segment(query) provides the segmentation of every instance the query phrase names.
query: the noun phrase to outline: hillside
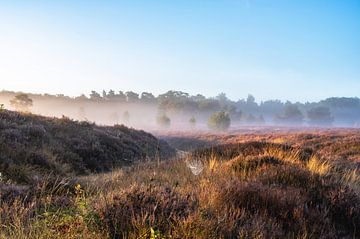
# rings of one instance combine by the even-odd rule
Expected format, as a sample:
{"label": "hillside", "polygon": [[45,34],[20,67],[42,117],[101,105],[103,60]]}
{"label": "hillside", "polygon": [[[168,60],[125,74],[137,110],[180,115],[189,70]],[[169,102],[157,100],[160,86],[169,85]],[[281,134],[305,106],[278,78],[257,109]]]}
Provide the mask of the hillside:
{"label": "hillside", "polygon": [[[104,173],[79,176],[73,181],[63,178],[58,181],[41,180],[27,188],[0,182],[0,221],[1,225],[0,238],[172,238],[228,239],[241,238],[360,238],[360,179],[359,172],[360,152],[358,131],[346,131],[338,130],[288,134],[284,136],[280,133],[266,133],[262,135],[234,135],[231,139],[219,136],[216,141],[221,144],[212,147],[199,148],[175,160],[163,160],[159,164],[151,161]],[[205,135],[196,135],[195,143],[201,138],[211,143],[217,136]],[[98,127],[92,126],[95,132]],[[285,143],[274,143],[281,140]],[[186,141],[190,140],[189,134]]]}
{"label": "hillside", "polygon": [[2,180],[10,180],[17,183],[25,184],[42,176],[50,174],[63,177],[68,176],[88,174],[94,172],[105,172],[115,168],[128,165],[140,160],[151,160],[158,156],[162,158],[167,158],[174,155],[175,151],[166,142],[159,140],[150,134],[120,125],[113,127],[102,127],[91,123],[74,121],[64,117],[60,119],[43,117],[29,114],[22,114],[10,111],[2,110],[0,114],[0,171],[2,175]]}

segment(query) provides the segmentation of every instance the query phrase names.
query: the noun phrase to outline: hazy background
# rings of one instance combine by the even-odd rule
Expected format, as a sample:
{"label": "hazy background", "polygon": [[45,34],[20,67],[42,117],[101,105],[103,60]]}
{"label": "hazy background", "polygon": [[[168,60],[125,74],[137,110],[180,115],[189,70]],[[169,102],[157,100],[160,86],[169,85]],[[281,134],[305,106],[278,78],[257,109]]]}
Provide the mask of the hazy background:
{"label": "hazy background", "polygon": [[297,101],[316,101],[334,96],[359,97],[360,80],[360,1],[354,0],[341,1],[335,0],[318,1],[308,0],[289,1],[283,0],[228,0],[218,1],[208,0],[108,1],[86,1],[2,0],[0,4],[0,89],[38,93],[64,94],[74,96],[94,90],[111,89],[132,90],[138,92],[146,91],[159,94],[171,89],[184,91],[194,95],[200,93],[206,96],[214,96],[224,91],[230,99],[246,98],[248,93],[254,94],[258,100],[275,99]]}

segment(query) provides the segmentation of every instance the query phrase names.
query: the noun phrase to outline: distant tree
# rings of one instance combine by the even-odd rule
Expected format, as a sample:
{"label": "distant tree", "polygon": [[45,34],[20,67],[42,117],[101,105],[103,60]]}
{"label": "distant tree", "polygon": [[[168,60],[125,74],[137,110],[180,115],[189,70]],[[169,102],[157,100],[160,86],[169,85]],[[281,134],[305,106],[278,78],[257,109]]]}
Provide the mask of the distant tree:
{"label": "distant tree", "polygon": [[119,93],[114,95],[111,99],[112,99],[119,102],[126,102],[127,98],[124,92],[120,91],[119,92]]}
{"label": "distant tree", "polygon": [[230,117],[229,114],[223,111],[219,111],[221,112],[216,112],[211,115],[208,121],[208,125],[209,129],[213,130],[217,130],[224,131],[228,129],[231,123]]}
{"label": "distant tree", "polygon": [[195,127],[196,125],[196,119],[193,115],[189,120],[189,123],[191,127]]}
{"label": "distant tree", "polygon": [[100,100],[101,99],[101,95],[95,91],[91,91],[90,95],[90,99],[93,100]]}
{"label": "distant tree", "polygon": [[312,125],[316,125],[321,126],[330,125],[333,123],[334,119],[331,115],[330,109],[328,107],[324,107],[320,106],[310,109],[307,113],[308,118],[309,120],[309,124]]}
{"label": "distant tree", "polygon": [[144,92],[141,95],[141,101],[145,103],[152,103],[156,102],[156,98],[155,97],[152,93]]}
{"label": "distant tree", "polygon": [[214,99],[205,99],[198,102],[198,107],[200,111],[216,111],[221,110],[221,107],[219,101]]}
{"label": "distant tree", "polygon": [[34,106],[33,105],[33,100],[29,98],[30,97],[26,94],[21,94],[23,93],[16,95],[11,101],[10,99],[10,104],[18,111],[22,111],[26,112],[30,111],[30,107]]}
{"label": "distant tree", "polygon": [[198,102],[201,101],[206,100],[206,97],[200,94],[195,95],[197,96],[192,96],[191,99]]}
{"label": "distant tree", "polygon": [[117,100],[117,96],[114,90],[109,90],[109,91],[106,96],[106,98],[109,100],[113,100],[111,101]]}
{"label": "distant tree", "polygon": [[299,109],[297,105],[293,104],[292,104],[288,102],[285,106],[284,109],[284,114],[281,116],[277,116],[276,121],[283,123],[289,124],[300,125],[303,123],[304,117],[302,113]]}
{"label": "distant tree", "polygon": [[0,112],[4,110],[4,104],[0,104]]}
{"label": "distant tree", "polygon": [[79,95],[81,96],[75,97],[76,102],[77,101],[84,101],[88,99],[84,94]]}
{"label": "distant tree", "polygon": [[158,115],[156,119],[157,124],[162,127],[165,128],[166,128],[170,127],[171,121],[169,117],[164,113],[162,113]]}
{"label": "distant tree", "polygon": [[127,102],[132,102],[130,103],[137,102],[139,99],[139,94],[136,93],[131,91],[129,91],[125,93],[127,98]]}
{"label": "distant tree", "polygon": [[248,105],[249,104],[254,104],[255,102],[255,97],[253,95],[249,94],[246,101]]}
{"label": "distant tree", "polygon": [[129,123],[130,121],[130,115],[128,111],[125,111],[123,114],[123,122],[125,123]]}
{"label": "distant tree", "polygon": [[226,107],[229,100],[226,95],[225,93],[221,93],[217,96],[216,97],[217,101],[218,100],[221,107]]}
{"label": "distant tree", "polygon": [[107,93],[104,89],[102,93],[102,98],[107,99]]}
{"label": "distant tree", "polygon": [[114,98],[115,96],[115,91],[113,90],[109,90],[108,94],[106,95],[110,98]]}

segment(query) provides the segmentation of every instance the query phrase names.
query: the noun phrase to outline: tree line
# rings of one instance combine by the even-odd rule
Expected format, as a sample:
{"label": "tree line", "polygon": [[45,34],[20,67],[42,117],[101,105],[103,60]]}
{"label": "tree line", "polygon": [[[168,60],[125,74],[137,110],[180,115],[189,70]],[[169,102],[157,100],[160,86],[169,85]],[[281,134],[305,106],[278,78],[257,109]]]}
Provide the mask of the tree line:
{"label": "tree line", "polygon": [[[205,115],[210,119],[210,117],[217,118],[212,114],[227,115],[233,124],[259,125],[267,124],[329,126],[335,123],[340,125],[349,126],[358,126],[360,119],[360,99],[356,97],[351,98],[339,97],[329,98],[318,102],[294,103],[289,101],[283,102],[279,100],[271,100],[256,102],[255,96],[249,95],[246,99],[230,100],[223,92],[215,97],[206,97],[200,94],[193,95],[180,91],[171,91],[155,96],[151,93],[147,92],[138,93],[130,91],[125,92],[110,90],[100,93],[93,91],[88,96],[84,95],[76,97],[70,97],[63,95],[52,95],[16,94],[10,103],[15,109],[22,111],[27,111],[32,106],[33,96],[44,99],[48,98],[78,102],[95,102],[99,103],[114,102],[128,104],[151,105],[155,106],[159,110],[158,122],[163,122],[164,125],[170,125],[170,119],[168,115],[184,114],[191,115],[189,122],[190,125],[195,125],[198,120],[196,116]],[[0,94],[10,93],[2,91]],[[129,118],[129,115],[125,115],[124,118]]]}

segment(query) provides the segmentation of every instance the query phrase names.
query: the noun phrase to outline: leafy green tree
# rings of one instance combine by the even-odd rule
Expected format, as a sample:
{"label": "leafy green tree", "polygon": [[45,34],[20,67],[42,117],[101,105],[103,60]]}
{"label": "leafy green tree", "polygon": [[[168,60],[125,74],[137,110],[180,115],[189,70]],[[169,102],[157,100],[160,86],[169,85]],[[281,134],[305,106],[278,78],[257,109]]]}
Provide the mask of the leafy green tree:
{"label": "leafy green tree", "polygon": [[159,114],[156,119],[157,124],[160,126],[164,128],[166,128],[170,127],[171,121],[169,117],[164,113],[160,114]]}
{"label": "leafy green tree", "polygon": [[10,104],[18,111],[28,112],[33,105],[33,100],[26,94],[21,93],[21,94],[16,95],[11,101],[10,99]]}
{"label": "leafy green tree", "polygon": [[316,125],[321,126],[330,125],[333,123],[334,119],[331,114],[330,109],[327,107],[326,107],[321,106],[310,109],[307,113],[307,115],[309,120],[309,124],[312,125]]}
{"label": "leafy green tree", "polygon": [[231,122],[229,114],[223,111],[219,111],[221,112],[216,112],[210,116],[209,120],[208,121],[208,127],[212,130],[224,131],[228,129],[230,126]]}

